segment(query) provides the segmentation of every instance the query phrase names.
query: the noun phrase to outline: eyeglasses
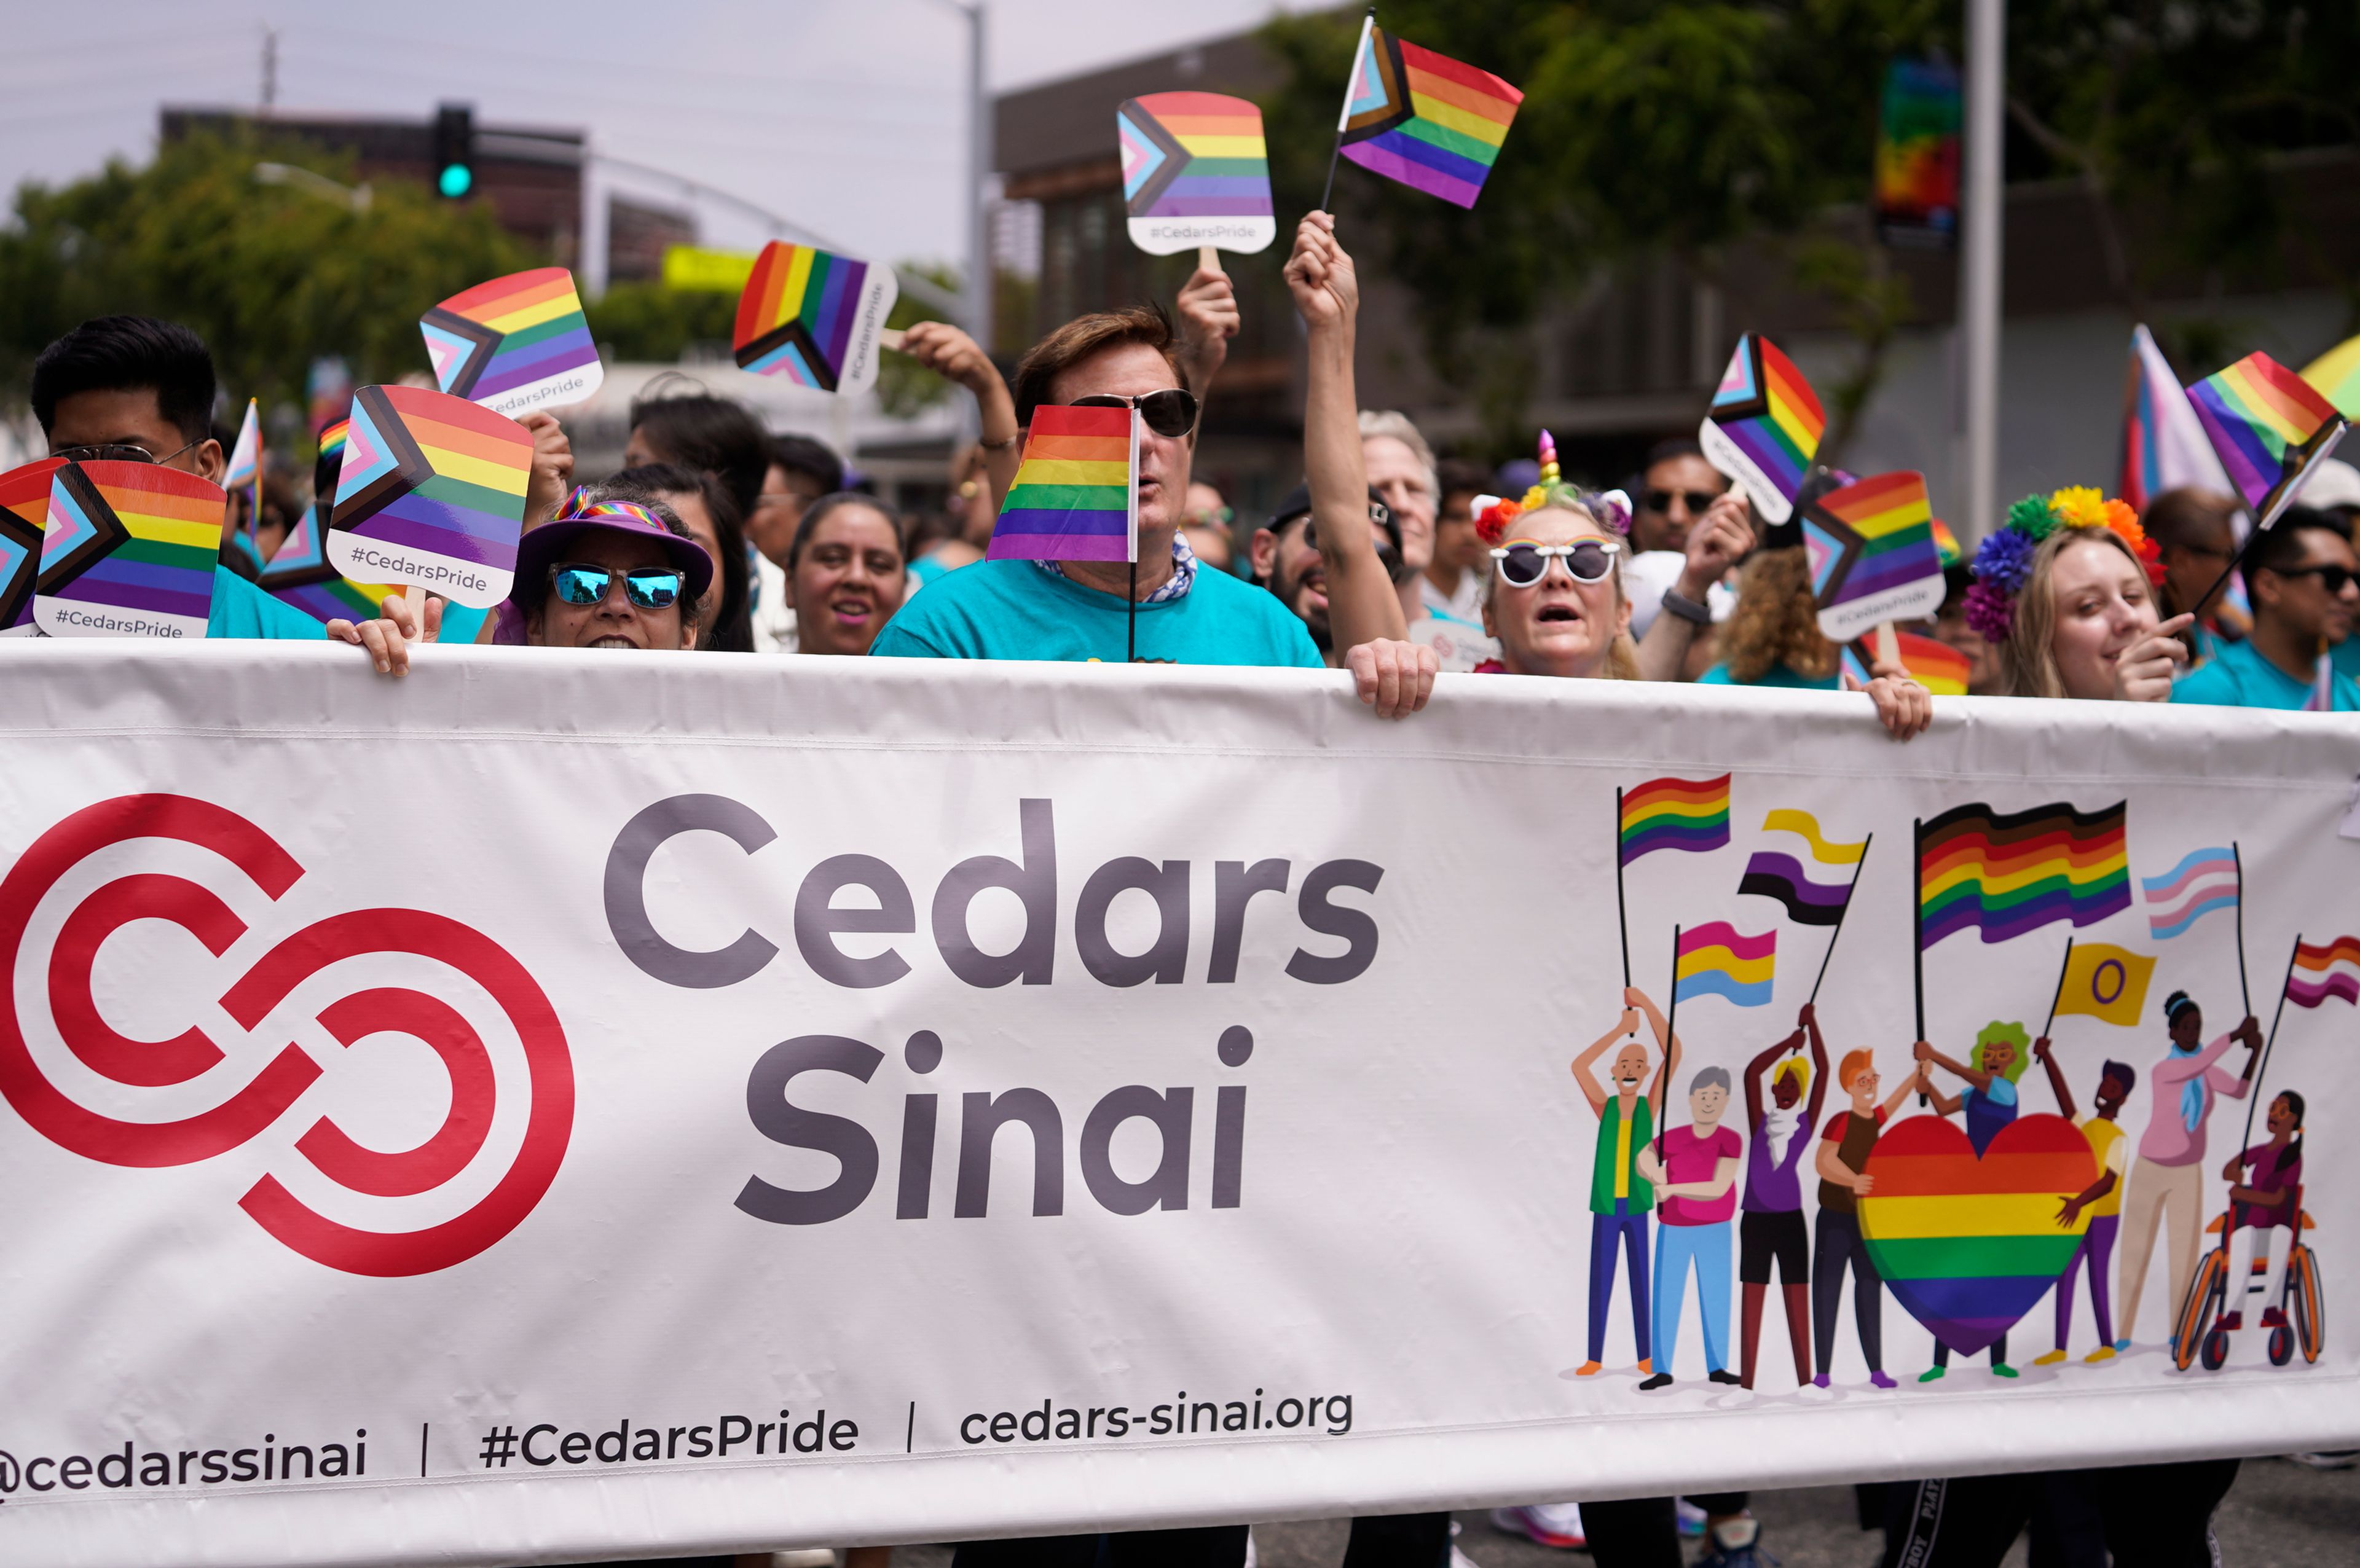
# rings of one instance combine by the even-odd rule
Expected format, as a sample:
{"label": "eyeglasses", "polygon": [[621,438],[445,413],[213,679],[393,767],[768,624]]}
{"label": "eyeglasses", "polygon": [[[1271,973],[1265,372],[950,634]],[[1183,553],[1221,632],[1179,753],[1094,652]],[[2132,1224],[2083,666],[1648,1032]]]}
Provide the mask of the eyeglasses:
{"label": "eyeglasses", "polygon": [[1218,527],[1226,528],[1233,521],[1234,509],[1225,505],[1216,507],[1194,509],[1184,515],[1183,526],[1209,528]]}
{"label": "eyeglasses", "polygon": [[201,437],[160,458],[143,447],[133,443],[100,443],[58,449],[52,452],[51,456],[79,463],[100,462],[123,462],[158,465],[165,464],[189,451],[205,438]]}
{"label": "eyeglasses", "polygon": [[[552,583],[563,602],[576,606],[593,606],[603,603],[617,572],[609,568],[580,564],[563,564],[552,568]],[[683,584],[683,573],[672,569],[641,568],[621,573],[628,603],[642,610],[660,610],[671,607],[677,602]]]}
{"label": "eyeglasses", "polygon": [[1676,491],[1650,489],[1644,492],[1644,499],[1646,509],[1659,513],[1667,513],[1675,498],[1684,501],[1687,510],[1691,514],[1699,514],[1708,509],[1718,497],[1716,493],[1694,491]]}
{"label": "eyeglasses", "polygon": [[1568,574],[1578,583],[1590,584],[1604,580],[1612,569],[1613,557],[1621,548],[1619,542],[1585,539],[1568,545],[1546,546],[1522,540],[1490,551],[1502,581],[1513,586],[1531,586],[1542,581],[1551,559],[1561,561]]}
{"label": "eyeglasses", "polygon": [[1090,395],[1076,398],[1073,407],[1136,408],[1146,426],[1155,433],[1171,439],[1185,436],[1194,428],[1200,407],[1194,395],[1183,388],[1169,388],[1137,396],[1109,395]]}
{"label": "eyeglasses", "polygon": [[2271,569],[2283,577],[2317,576],[2322,587],[2330,596],[2341,596],[2346,588],[2360,579],[2360,574],[2339,565],[2317,565],[2302,568]]}

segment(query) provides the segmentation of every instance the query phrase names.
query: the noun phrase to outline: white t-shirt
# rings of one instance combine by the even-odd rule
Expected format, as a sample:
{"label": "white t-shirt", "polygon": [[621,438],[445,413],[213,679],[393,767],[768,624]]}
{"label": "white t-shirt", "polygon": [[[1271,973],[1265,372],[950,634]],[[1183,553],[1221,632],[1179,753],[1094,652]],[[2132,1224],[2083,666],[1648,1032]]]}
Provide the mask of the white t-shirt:
{"label": "white t-shirt", "polygon": [[766,556],[755,551],[755,603],[750,618],[755,648],[757,652],[795,653],[799,648],[796,614],[787,602],[786,578],[782,570]]}
{"label": "white t-shirt", "polygon": [[[1643,638],[1661,607],[1663,593],[1676,586],[1686,559],[1681,551],[1658,550],[1636,553],[1627,559],[1624,568],[1624,587],[1633,609],[1629,631],[1633,640]],[[1737,593],[1724,583],[1712,585],[1705,600],[1714,624],[1725,622],[1736,608]]]}

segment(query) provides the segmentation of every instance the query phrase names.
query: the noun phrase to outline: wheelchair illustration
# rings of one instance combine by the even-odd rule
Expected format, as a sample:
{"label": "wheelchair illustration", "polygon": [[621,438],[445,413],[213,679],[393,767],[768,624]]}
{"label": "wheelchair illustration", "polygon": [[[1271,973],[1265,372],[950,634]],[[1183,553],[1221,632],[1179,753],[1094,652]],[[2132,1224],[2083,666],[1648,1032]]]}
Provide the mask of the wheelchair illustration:
{"label": "wheelchair illustration", "polygon": [[[2172,1355],[2176,1367],[2183,1371],[2199,1360],[2207,1372],[2221,1369],[2230,1352],[2230,1332],[2222,1323],[2230,1313],[2245,1312],[2267,1274],[2267,1247],[2257,1246],[2248,1279],[2232,1281],[2230,1241],[2234,1230],[2233,1213],[2216,1216],[2206,1228],[2220,1238],[2202,1261],[2176,1319]],[[2267,1355],[2273,1367],[2289,1366],[2299,1348],[2306,1364],[2316,1362],[2324,1345],[2324,1300],[2316,1258],[2304,1237],[2315,1224],[2301,1205],[2302,1191],[2294,1192],[2296,1220],[2278,1301],[2258,1303],[2255,1323],[2263,1312],[2275,1307],[2280,1321],[2268,1326]]]}

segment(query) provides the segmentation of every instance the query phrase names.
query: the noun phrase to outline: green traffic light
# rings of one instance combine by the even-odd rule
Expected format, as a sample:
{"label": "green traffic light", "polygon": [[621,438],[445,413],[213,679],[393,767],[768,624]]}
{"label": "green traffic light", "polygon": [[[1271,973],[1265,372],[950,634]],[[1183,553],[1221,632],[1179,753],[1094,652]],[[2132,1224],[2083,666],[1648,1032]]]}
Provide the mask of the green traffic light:
{"label": "green traffic light", "polygon": [[445,198],[456,199],[465,196],[472,188],[473,179],[472,169],[464,164],[452,164],[442,168],[438,180],[438,189]]}

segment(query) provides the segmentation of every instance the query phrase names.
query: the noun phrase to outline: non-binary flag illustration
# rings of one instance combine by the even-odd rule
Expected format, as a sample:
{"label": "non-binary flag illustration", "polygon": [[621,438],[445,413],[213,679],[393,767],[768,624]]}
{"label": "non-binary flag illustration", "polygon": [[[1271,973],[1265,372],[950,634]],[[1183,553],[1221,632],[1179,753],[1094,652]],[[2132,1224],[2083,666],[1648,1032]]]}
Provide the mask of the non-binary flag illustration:
{"label": "non-binary flag illustration", "polygon": [[2113,944],[2076,942],[2069,953],[2054,1004],[2056,1016],[2088,1016],[2123,1028],[2138,1026],[2156,959]]}
{"label": "non-binary flag illustration", "polygon": [[1775,931],[1754,936],[1743,935],[1724,920],[1682,929],[1676,943],[1674,1001],[1685,1002],[1707,996],[1720,996],[1743,1007],[1769,1005],[1774,988]]}
{"label": "non-binary flag illustration", "polygon": [[1496,159],[1523,97],[1521,91],[1496,76],[1393,37],[1365,22],[1338,126],[1341,157],[1398,182],[1471,210]]}
{"label": "non-binary flag illustration", "polygon": [[1117,110],[1117,134],[1131,241],[1144,252],[1166,256],[1206,245],[1239,252],[1258,252],[1273,242],[1276,227],[1261,110],[1250,101],[1205,92],[1169,92],[1127,100]]}
{"label": "non-binary flag illustration", "polygon": [[1770,523],[1784,523],[1792,516],[1794,499],[1817,452],[1828,419],[1808,381],[1786,355],[1767,339],[1750,332],[1741,337],[1699,430],[1699,441],[1712,465],[1742,485],[1756,510]]}
{"label": "non-binary flag illustration", "polygon": [[226,496],[218,486],[194,474],[150,463],[67,463],[53,472],[35,602],[35,622],[49,637],[148,637],[199,639],[206,636]]}
{"label": "non-binary flag illustration", "polygon": [[1035,408],[1020,466],[998,519],[988,552],[989,559],[1125,561],[1136,560],[1138,420],[1135,408],[1047,405]]}
{"label": "non-binary flag illustration", "polygon": [[1797,924],[1831,927],[1841,924],[1854,885],[1850,879],[1838,883],[1814,883],[1796,856],[1778,851],[1757,851],[1750,857],[1737,891],[1774,898],[1786,908],[1789,918]]}
{"label": "non-binary flag illustration", "polygon": [[1710,780],[1690,780],[1670,778],[1658,779],[1618,793],[1620,864],[1625,866],[1656,850],[1707,852],[1726,846],[1730,841],[1730,776],[1725,774]]}
{"label": "non-binary flag illustration", "polygon": [[1982,802],[1955,808],[1920,824],[1918,834],[1919,943],[1922,951],[1961,931],[1976,930],[1985,944],[2006,941],[2054,921],[2069,920],[2078,929],[2127,909],[2131,900],[2126,855],[2126,802],[2119,803],[2086,813],[2061,802],[2014,813],[1999,813]]}
{"label": "non-binary flag illustration", "polygon": [[328,560],[343,575],[357,583],[386,581],[418,586],[472,608],[490,607],[507,596],[511,584],[533,451],[530,433],[514,420],[457,397],[410,387],[366,387],[355,393],[325,546]]}
{"label": "non-binary flag illustration", "polygon": [[2347,339],[2306,366],[2301,377],[2327,398],[2346,419],[2360,419],[2360,335]]}
{"label": "non-binary flag illustration", "polygon": [[2331,453],[2349,426],[2331,401],[2303,378],[2258,352],[2188,388],[2188,397],[2230,481],[2251,509],[2257,528],[2268,528],[2293,497],[2311,465]]}
{"label": "non-binary flag illustration", "polygon": [[739,367],[759,375],[781,376],[796,386],[841,395],[860,392],[874,384],[887,316],[899,294],[893,269],[805,245],[773,240],[764,247],[739,298],[733,332],[734,356]]}
{"label": "non-binary flag illustration", "polygon": [[440,389],[511,417],[543,407],[576,404],[589,397],[603,383],[603,370],[573,277],[566,268],[553,267],[525,271],[486,282],[442,301],[421,318],[421,328]]}
{"label": "non-binary flag illustration", "polygon": [[2176,866],[2158,877],[2140,879],[2152,938],[2161,941],[2180,935],[2206,914],[2237,907],[2241,887],[2240,870],[2233,845],[2192,850]]}
{"label": "non-binary flag illustration", "polygon": [[37,636],[38,630],[33,615],[35,586],[39,569],[52,477],[63,460],[46,457],[0,474],[0,637]]}
{"label": "non-binary flag illustration", "polygon": [[2286,999],[2299,1007],[2314,1009],[2332,998],[2360,1004],[2360,937],[2346,935],[2321,944],[2299,942],[2285,990]]}
{"label": "non-binary flag illustration", "polygon": [[[1935,696],[1967,696],[1972,670],[1972,659],[1944,643],[1922,634],[1896,629],[1894,653],[1906,673]],[[1881,657],[1874,638],[1862,637],[1845,646],[1842,658],[1844,670],[1863,686],[1872,679]]]}
{"label": "non-binary flag illustration", "polygon": [[1939,609],[1947,592],[1923,475],[1910,470],[1867,477],[1819,496],[1804,507],[1801,527],[1821,634],[1840,645],[1885,622],[1928,618]]}

